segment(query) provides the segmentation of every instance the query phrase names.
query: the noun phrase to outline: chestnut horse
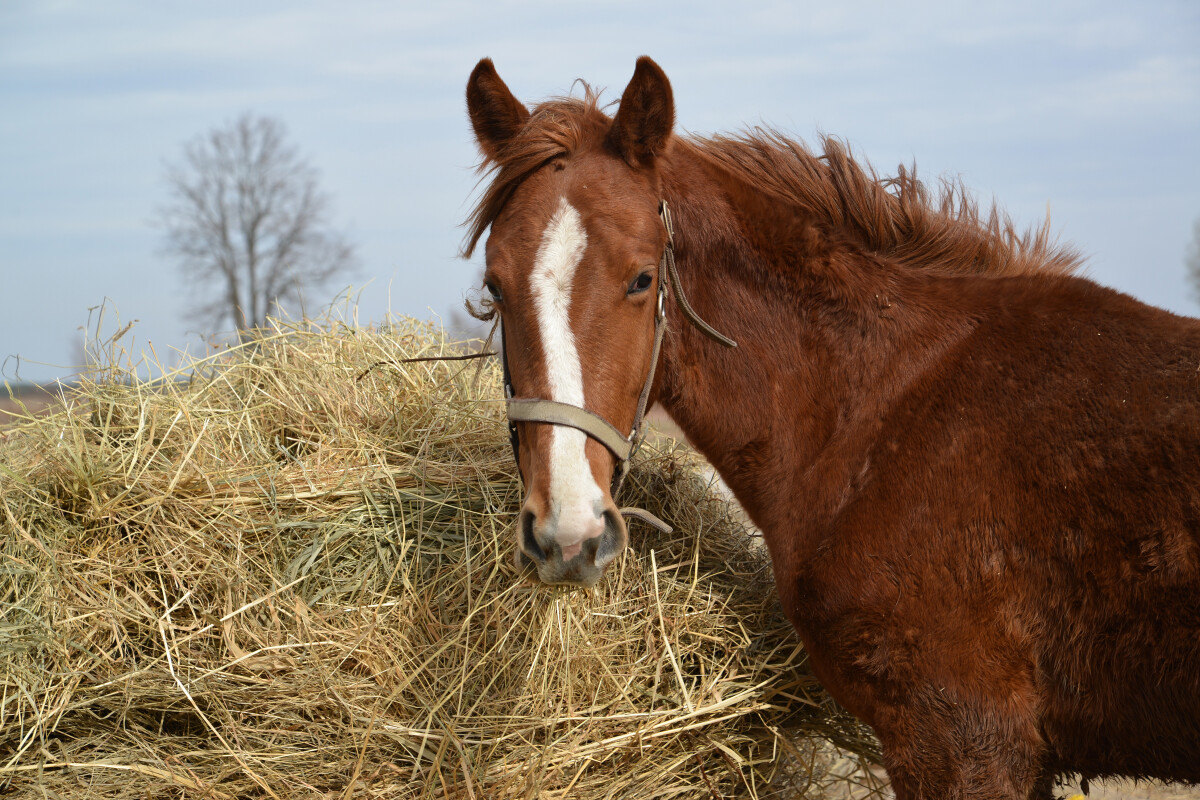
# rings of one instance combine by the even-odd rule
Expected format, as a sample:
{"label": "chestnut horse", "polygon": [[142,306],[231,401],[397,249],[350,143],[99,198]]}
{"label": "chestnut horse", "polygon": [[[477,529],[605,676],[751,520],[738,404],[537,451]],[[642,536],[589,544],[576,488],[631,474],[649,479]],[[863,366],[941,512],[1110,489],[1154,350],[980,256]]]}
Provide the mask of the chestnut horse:
{"label": "chestnut horse", "polygon": [[[800,635],[816,674],[839,703],[874,727],[897,798],[1049,798],[1060,773],[1200,781],[1200,325],[1073,275],[1079,258],[1050,243],[1044,229],[1021,237],[1001,214],[982,216],[957,185],[931,194],[908,172],[883,181],[830,138],[819,156],[773,131],[703,138],[676,136],[669,79],[651,59],[641,58],[612,118],[599,109],[596,96],[550,100],[530,110],[513,96],[487,58],[477,65],[466,88],[470,120],[492,178],[470,220],[468,255],[487,230],[485,283],[501,319],[526,498],[520,514],[517,546],[546,582],[593,583],[627,540],[609,483],[639,431],[643,388],[716,468],[765,537],[784,610]],[[703,335],[701,319],[738,343],[727,348]],[[674,213],[674,240],[669,242],[661,201]],[[615,444],[585,415],[616,434]]]}

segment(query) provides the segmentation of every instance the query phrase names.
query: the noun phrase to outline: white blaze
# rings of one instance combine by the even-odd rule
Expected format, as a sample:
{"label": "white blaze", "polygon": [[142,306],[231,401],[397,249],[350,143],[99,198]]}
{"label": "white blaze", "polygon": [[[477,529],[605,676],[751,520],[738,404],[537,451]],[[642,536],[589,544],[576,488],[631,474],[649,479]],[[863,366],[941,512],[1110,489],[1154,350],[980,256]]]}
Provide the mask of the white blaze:
{"label": "white blaze", "polygon": [[[581,367],[569,316],[575,273],[586,249],[587,237],[579,213],[563,197],[542,236],[531,276],[531,285],[545,356],[551,400],[581,407],[585,405]],[[604,522],[598,515],[603,509],[603,492],[594,480],[585,453],[587,435],[578,429],[550,424],[548,433],[550,438],[549,491],[551,521],[565,561],[580,552],[583,541],[603,532]]]}

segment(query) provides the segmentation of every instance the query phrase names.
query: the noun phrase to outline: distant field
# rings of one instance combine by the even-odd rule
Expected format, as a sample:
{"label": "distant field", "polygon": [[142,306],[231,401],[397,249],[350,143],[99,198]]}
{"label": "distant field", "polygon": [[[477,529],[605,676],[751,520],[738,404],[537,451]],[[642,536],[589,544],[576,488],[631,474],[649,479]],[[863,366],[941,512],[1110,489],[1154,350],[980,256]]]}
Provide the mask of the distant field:
{"label": "distant field", "polygon": [[22,409],[23,404],[26,411],[33,413],[39,413],[58,403],[57,397],[51,393],[56,391],[57,387],[32,384],[10,384],[12,397],[7,389],[0,385],[0,428],[9,424],[16,418],[25,413]]}

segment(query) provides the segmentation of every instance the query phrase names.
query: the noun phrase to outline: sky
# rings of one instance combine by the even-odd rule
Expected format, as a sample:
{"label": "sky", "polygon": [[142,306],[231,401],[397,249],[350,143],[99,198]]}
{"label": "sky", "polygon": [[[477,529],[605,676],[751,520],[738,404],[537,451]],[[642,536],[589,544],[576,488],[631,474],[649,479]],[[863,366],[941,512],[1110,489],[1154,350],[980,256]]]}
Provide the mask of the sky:
{"label": "sky", "polygon": [[528,102],[569,92],[578,77],[618,99],[640,54],[652,55],[672,79],[680,132],[711,133],[767,124],[811,143],[820,132],[839,136],[884,175],[913,162],[924,179],[961,178],[981,203],[997,202],[1024,228],[1050,217],[1053,231],[1088,256],[1087,276],[1179,314],[1200,315],[1182,266],[1200,209],[1200,4],[1192,0],[1012,0],[998,4],[967,4],[958,0],[728,3],[692,0],[686,3],[614,2],[304,2],[134,3],[1,0],[0,13],[0,378],[43,382],[72,374],[92,308],[105,307],[104,333],[137,320],[124,342],[171,364],[180,350],[202,351],[204,338],[184,316],[195,297],[166,251],[156,213],[167,201],[166,165],[180,162],[186,142],[247,112],[279,118],[333,200],[333,223],[357,244],[361,267],[352,280],[356,307],[347,313],[364,325],[393,313],[451,321],[482,268],[457,256],[477,185],[477,156],[465,110],[464,83],[479,57],[490,56],[514,93]]}

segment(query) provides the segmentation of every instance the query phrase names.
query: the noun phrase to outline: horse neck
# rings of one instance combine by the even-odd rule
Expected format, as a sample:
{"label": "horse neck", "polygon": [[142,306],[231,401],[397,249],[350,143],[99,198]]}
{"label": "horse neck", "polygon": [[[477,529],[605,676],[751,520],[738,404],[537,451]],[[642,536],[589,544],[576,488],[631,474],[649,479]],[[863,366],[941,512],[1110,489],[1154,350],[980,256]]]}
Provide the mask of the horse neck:
{"label": "horse neck", "polygon": [[[856,470],[852,455],[888,405],[937,353],[967,327],[941,306],[935,278],[861,252],[849,239],[751,189],[686,158],[675,157],[660,166],[664,194],[674,213],[678,270],[689,301],[701,317],[739,343],[730,350],[710,340],[672,309],[672,330],[664,345],[657,399],[663,409],[716,468],[770,542],[770,529],[791,524],[779,515],[795,510],[799,476],[814,470]],[[809,481],[807,485],[846,486],[838,475],[833,480]],[[806,513],[814,513],[822,498],[810,498]]]}

